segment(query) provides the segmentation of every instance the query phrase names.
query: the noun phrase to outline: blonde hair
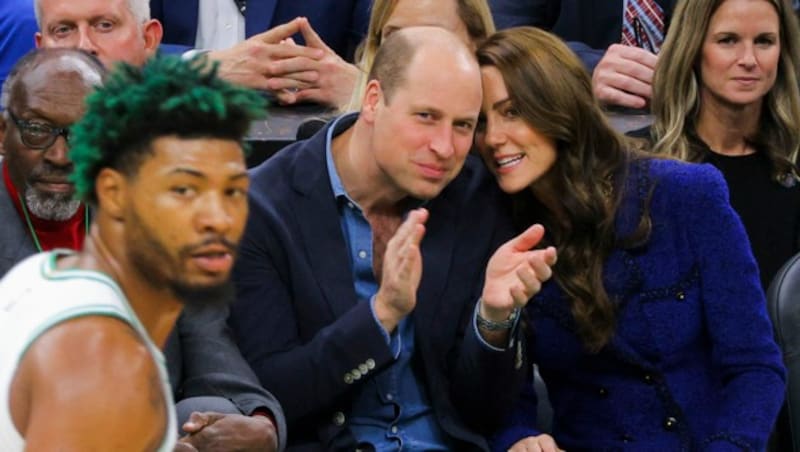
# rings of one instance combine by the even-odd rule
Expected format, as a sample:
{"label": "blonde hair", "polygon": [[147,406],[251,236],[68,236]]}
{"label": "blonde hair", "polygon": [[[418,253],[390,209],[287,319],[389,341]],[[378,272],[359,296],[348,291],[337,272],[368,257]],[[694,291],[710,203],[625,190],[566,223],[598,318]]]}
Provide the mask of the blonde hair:
{"label": "blonde hair", "polygon": [[[375,0],[373,4],[367,34],[364,40],[356,52],[356,66],[361,70],[349,102],[341,109],[345,111],[354,111],[359,110],[367,81],[367,75],[371,69],[378,49],[382,43],[382,31],[390,18],[400,0]],[[468,35],[476,47],[485,39],[495,32],[495,26],[487,0],[451,0],[456,2],[458,16],[464,24]]]}
{"label": "blonde hair", "polygon": [[[676,7],[672,21],[676,26],[671,27],[661,50],[654,76],[652,110],[655,119],[650,132],[654,141],[653,151],[688,161],[697,162],[703,160],[703,151],[691,145],[690,136],[694,134],[700,111],[700,83],[696,72],[701,56],[701,51],[712,16],[725,0],[683,0]],[[757,137],[752,137],[759,146],[759,150],[766,153],[773,165],[773,177],[777,180],[783,180],[788,174],[795,174],[800,140],[800,90],[798,86],[798,74],[800,70],[800,28],[793,10],[787,0],[764,0],[770,2],[777,11],[780,23],[780,57],[775,84],[765,96]]]}

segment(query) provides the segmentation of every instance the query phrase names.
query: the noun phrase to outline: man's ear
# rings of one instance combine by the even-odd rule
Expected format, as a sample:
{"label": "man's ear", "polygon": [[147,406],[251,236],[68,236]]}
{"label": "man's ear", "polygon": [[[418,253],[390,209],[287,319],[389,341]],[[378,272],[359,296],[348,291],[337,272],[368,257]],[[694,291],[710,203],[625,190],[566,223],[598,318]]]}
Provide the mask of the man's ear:
{"label": "man's ear", "polygon": [[128,187],[127,179],[123,174],[116,170],[107,167],[101,169],[95,180],[95,191],[97,199],[97,205],[107,215],[116,220],[122,220],[126,206],[127,198],[126,194]]}
{"label": "man's ear", "polygon": [[163,35],[163,28],[161,23],[155,19],[151,19],[144,23],[142,27],[146,53],[150,57],[154,56],[161,42]]}
{"label": "man's ear", "polygon": [[5,112],[0,112],[0,156],[5,156],[4,142],[7,129],[6,115]]}
{"label": "man's ear", "polygon": [[378,80],[373,79],[367,83],[362,101],[361,116],[369,123],[373,122],[375,117],[376,112],[379,105],[384,102],[383,95],[383,91]]}
{"label": "man's ear", "polygon": [[36,48],[42,48],[42,41],[43,37],[42,33],[37,31],[34,36],[35,44]]}

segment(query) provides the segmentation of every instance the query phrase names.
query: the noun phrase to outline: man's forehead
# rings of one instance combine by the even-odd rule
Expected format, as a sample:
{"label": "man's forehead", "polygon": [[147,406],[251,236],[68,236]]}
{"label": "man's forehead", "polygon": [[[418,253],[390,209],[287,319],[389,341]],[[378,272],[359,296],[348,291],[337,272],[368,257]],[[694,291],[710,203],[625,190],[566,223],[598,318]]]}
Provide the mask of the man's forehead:
{"label": "man's forehead", "polygon": [[57,114],[68,113],[74,110],[75,121],[84,109],[84,100],[93,89],[82,77],[72,72],[67,73],[58,72],[52,77],[42,77],[40,73],[33,77],[22,80],[16,85],[16,89],[12,91],[9,104],[15,108],[18,114],[22,111],[31,111],[40,116],[48,118]]}
{"label": "man's forehead", "polygon": [[98,16],[122,14],[129,12],[127,0],[40,0],[39,7],[43,26],[46,23],[67,20],[89,19]]}

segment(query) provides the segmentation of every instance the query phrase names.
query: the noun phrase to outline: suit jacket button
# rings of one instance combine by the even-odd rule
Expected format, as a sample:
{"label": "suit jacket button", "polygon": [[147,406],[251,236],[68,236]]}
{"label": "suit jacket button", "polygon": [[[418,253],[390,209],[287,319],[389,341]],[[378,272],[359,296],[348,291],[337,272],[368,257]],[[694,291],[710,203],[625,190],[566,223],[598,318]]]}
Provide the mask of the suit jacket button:
{"label": "suit jacket button", "polygon": [[621,438],[622,442],[625,443],[629,443],[633,441],[633,437],[632,436],[628,434],[624,434]]}
{"label": "suit jacket button", "polygon": [[334,413],[332,420],[333,424],[337,426],[341,426],[344,425],[346,419],[344,413],[340,412],[342,411],[338,411]]}
{"label": "suit jacket button", "polygon": [[605,388],[602,387],[598,389],[598,395],[602,398],[606,398],[608,395],[608,390]]}
{"label": "suit jacket button", "polygon": [[655,379],[652,375],[648,373],[643,376],[645,383],[649,384],[653,384],[655,383]]}
{"label": "suit jacket button", "polygon": [[686,296],[684,292],[683,291],[679,291],[678,293],[677,291],[676,298],[680,301],[681,301],[685,300]]}
{"label": "suit jacket button", "polygon": [[669,416],[664,420],[664,424],[663,425],[664,429],[668,431],[673,431],[676,427],[677,429],[678,421],[675,417]]}

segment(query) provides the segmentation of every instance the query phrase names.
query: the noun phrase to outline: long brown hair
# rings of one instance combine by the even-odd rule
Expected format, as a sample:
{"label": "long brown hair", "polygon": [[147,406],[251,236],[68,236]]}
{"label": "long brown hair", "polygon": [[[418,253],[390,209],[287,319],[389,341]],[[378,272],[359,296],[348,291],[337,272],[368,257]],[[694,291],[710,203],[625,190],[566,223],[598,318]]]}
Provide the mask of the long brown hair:
{"label": "long brown hair", "polygon": [[[556,142],[557,159],[546,174],[536,182],[557,193],[563,213],[557,216],[534,197],[532,190],[525,190],[514,196],[516,218],[524,228],[535,221],[544,224],[550,241],[558,248],[559,258],[553,272],[555,280],[565,293],[581,339],[588,350],[595,352],[608,343],[615,331],[616,309],[603,284],[603,265],[614,248],[622,243],[616,236],[614,220],[621,201],[621,190],[613,188],[623,186],[629,163],[641,155],[627,149],[622,138],[609,124],[599,105],[592,95],[591,79],[580,61],[558,37],[530,26],[504,30],[493,35],[479,47],[477,54],[480,66],[494,66],[501,73],[512,102],[522,120],[529,126]],[[644,214],[635,232],[624,243],[640,243],[649,235],[649,215]]]}

